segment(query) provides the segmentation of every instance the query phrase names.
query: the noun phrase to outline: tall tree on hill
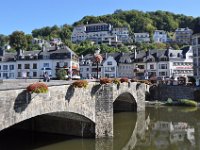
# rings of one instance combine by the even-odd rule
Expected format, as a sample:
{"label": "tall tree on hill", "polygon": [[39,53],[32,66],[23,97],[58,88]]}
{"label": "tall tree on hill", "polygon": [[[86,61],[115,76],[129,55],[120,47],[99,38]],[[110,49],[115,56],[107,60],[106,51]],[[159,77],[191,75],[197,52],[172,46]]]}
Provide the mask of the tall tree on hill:
{"label": "tall tree on hill", "polygon": [[0,47],[6,46],[4,45],[7,44],[9,39],[8,36],[6,36],[2,34],[0,34]]}
{"label": "tall tree on hill", "polygon": [[21,49],[22,50],[26,49],[28,44],[27,45],[27,40],[25,35],[24,32],[20,31],[17,31],[13,32],[10,36],[10,44],[12,48],[14,48],[18,53]]}

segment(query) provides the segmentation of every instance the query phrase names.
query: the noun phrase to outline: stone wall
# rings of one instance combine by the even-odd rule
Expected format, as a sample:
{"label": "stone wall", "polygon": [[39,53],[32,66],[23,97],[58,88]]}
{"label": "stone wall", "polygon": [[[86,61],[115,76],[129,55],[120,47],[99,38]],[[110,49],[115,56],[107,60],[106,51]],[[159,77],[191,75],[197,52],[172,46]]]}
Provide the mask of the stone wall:
{"label": "stone wall", "polygon": [[160,86],[155,86],[150,88],[150,93],[152,101],[153,100],[160,100],[164,101],[168,99],[169,98],[174,99],[172,100],[181,99],[185,99],[198,100],[199,98],[197,94],[195,94],[200,88],[198,87],[194,87],[180,86],[176,86],[162,85],[158,85]]}
{"label": "stone wall", "polygon": [[[94,82],[89,84],[87,88],[74,88],[69,85],[58,85],[50,86],[48,94],[34,94],[29,93],[24,89],[27,87],[9,90],[0,90],[0,131],[21,122],[34,117],[41,116],[47,114],[56,113],[55,117],[64,119],[66,118],[81,121],[89,120],[91,122],[95,124],[95,133],[96,137],[108,137],[113,136],[113,102],[122,94],[127,93],[131,95],[137,104],[137,111],[141,111],[145,109],[145,85],[138,83],[123,83],[119,86],[111,84],[101,86],[97,83]],[[58,116],[58,112],[69,112],[63,116],[63,113]],[[60,121],[60,126],[63,126],[63,122]]]}

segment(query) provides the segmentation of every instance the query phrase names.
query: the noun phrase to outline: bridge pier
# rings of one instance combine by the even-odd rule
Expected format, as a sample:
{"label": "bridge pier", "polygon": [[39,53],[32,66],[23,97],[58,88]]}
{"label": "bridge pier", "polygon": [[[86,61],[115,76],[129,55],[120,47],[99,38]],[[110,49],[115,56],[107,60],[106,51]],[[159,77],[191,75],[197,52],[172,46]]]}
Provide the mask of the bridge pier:
{"label": "bridge pier", "polygon": [[112,93],[113,89],[112,86],[106,85],[104,85],[96,94],[95,113],[95,124],[96,122],[95,128],[96,138],[107,137],[112,137],[113,135],[113,97]]}

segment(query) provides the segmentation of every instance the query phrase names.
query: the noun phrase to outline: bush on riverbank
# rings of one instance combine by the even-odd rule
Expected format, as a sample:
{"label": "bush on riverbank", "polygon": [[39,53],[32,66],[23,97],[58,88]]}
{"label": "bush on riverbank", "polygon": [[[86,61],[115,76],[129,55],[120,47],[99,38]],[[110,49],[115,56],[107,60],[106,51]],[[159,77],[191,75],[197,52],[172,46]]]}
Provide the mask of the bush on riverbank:
{"label": "bush on riverbank", "polygon": [[197,107],[197,102],[192,100],[186,99],[179,99],[175,101],[170,98],[169,97],[166,103],[166,105],[175,106],[188,106]]}

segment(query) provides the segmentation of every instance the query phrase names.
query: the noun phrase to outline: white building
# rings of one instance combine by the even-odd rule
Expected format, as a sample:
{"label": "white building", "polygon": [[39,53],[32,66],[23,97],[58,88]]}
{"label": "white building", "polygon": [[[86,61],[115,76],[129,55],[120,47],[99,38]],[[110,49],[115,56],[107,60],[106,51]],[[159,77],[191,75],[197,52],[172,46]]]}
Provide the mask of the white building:
{"label": "white building", "polygon": [[83,25],[75,27],[74,27],[71,38],[72,42],[77,43],[77,42],[81,42],[87,40],[87,39],[93,41],[97,43],[102,42],[102,37],[109,36],[111,32],[111,25],[109,24],[103,23],[99,23],[97,24],[93,24]]}
{"label": "white building", "polygon": [[[125,42],[123,43],[129,42],[129,33],[128,28],[125,27],[121,28],[111,28],[113,27],[109,24],[105,23],[98,23],[96,24],[91,24],[83,25],[75,27],[74,27],[71,38],[71,41],[75,43],[81,42],[86,40],[90,40],[95,42],[96,43],[102,43],[102,42],[110,44],[111,43],[116,43]],[[116,39],[113,39],[114,38]]]}
{"label": "white building", "polygon": [[105,61],[103,63],[103,71],[102,69],[103,73],[102,72],[103,76],[103,77],[114,78],[118,77],[117,76],[117,63],[115,59],[114,60],[113,56],[107,56],[107,55],[106,53]]}
{"label": "white building", "polygon": [[113,28],[112,31],[112,35],[116,35],[119,41],[123,42],[121,43],[126,43],[130,42],[129,35],[129,31],[127,27],[123,27],[121,28]]}
{"label": "white building", "polygon": [[150,38],[149,33],[134,33],[134,39],[137,44],[137,42],[140,43],[145,42],[146,43],[150,42]]}
{"label": "white building", "polygon": [[79,62],[78,57],[72,50],[65,46],[64,47],[56,48],[57,47],[52,47],[48,49],[43,48],[43,50],[33,51],[20,51],[18,54],[14,53],[6,53],[1,48],[0,52],[1,56],[0,57],[0,79],[5,79],[26,78],[42,78],[43,75],[46,71],[50,77],[55,78],[56,78],[56,74],[59,69],[64,69],[68,72],[70,72],[70,74],[73,78],[73,75],[78,75],[79,73]]}
{"label": "white building", "polygon": [[196,80],[198,86],[200,83],[200,33],[196,33],[198,34],[194,34],[192,37],[192,42],[193,54],[193,58],[194,72],[194,76]]}
{"label": "white building", "polygon": [[176,80],[179,77],[183,76],[186,77],[192,77],[193,75],[193,53],[192,48],[191,46],[181,50],[169,50],[168,56],[169,58],[169,67],[170,75],[168,76],[172,77],[173,76]]}
{"label": "white building", "polygon": [[191,29],[187,28],[179,28],[175,30],[175,39],[177,43],[186,44],[191,44],[191,42],[193,31]]}
{"label": "white building", "polygon": [[153,36],[153,41],[157,43],[163,43],[167,42],[167,35],[165,31],[163,30],[155,30]]}
{"label": "white building", "polygon": [[[104,77],[113,78],[117,77],[118,70],[117,69],[117,64],[116,57],[120,54],[115,53],[113,54],[102,54],[103,60],[99,65],[99,70],[98,75],[99,73],[99,78]],[[82,55],[80,62],[80,74],[81,78],[88,79],[92,78],[96,78],[97,76],[97,65],[94,61],[94,55],[90,54],[87,55],[83,57]]]}

